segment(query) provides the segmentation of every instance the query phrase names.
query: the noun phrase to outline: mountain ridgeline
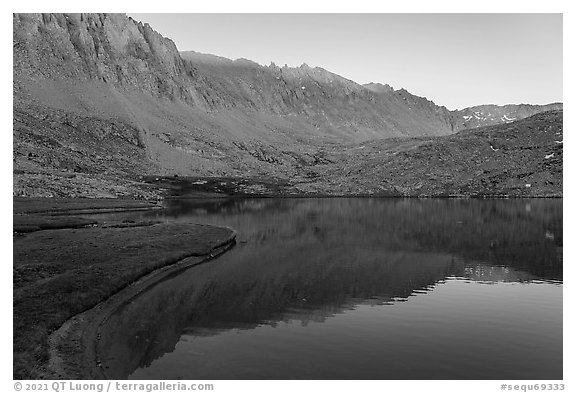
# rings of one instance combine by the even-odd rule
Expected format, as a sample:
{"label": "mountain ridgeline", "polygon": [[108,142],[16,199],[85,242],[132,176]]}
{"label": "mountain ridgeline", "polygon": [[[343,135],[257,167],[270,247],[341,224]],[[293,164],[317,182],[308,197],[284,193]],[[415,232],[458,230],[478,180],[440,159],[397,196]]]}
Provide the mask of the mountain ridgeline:
{"label": "mountain ridgeline", "polygon": [[[541,112],[562,109],[562,104],[539,105],[488,105],[452,111],[407,91],[376,83],[361,85],[318,67],[263,66],[245,59],[234,60],[190,51],[180,53],[174,43],[151,28],[122,14],[13,14],[14,172],[14,194],[24,196],[111,197],[126,196],[147,198],[157,196],[158,189],[142,181],[143,176],[267,178],[309,185],[318,174],[328,175],[343,153],[356,154],[357,146],[376,141],[446,136],[483,126],[503,126]],[[353,189],[350,182],[346,192],[362,194],[366,189]],[[330,190],[311,187],[319,193],[330,194]],[[376,183],[387,180],[374,175]]]}

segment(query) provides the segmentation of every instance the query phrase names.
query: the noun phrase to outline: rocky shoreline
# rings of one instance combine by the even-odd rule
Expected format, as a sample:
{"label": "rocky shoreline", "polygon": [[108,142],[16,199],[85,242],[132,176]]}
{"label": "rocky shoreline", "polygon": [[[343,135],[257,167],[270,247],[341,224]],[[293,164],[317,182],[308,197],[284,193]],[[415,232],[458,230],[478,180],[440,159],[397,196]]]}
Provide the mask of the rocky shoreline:
{"label": "rocky shoreline", "polygon": [[42,378],[49,379],[109,379],[107,359],[101,357],[99,349],[102,344],[100,332],[104,329],[109,317],[125,304],[135,298],[141,293],[167,277],[199,264],[207,262],[219,256],[234,246],[235,232],[229,240],[214,248],[207,255],[199,257],[195,256],[186,258],[178,262],[158,269],[129,285],[117,293],[89,310],[73,317],[67,321],[57,330],[50,335],[49,340],[50,359],[46,367],[42,372]]}
{"label": "rocky shoreline", "polygon": [[[16,199],[14,203],[15,230],[13,240],[13,269],[14,379],[55,378],[55,373],[46,368],[51,360],[49,336],[63,325],[69,319],[98,305],[149,274],[164,268],[164,272],[172,271],[168,267],[178,269],[213,258],[233,245],[236,234],[232,229],[205,225],[150,222],[99,222],[99,218],[86,220],[74,214],[80,211],[110,211],[103,208],[116,205],[116,212],[120,211],[118,200],[60,200],[56,201],[46,200],[43,208],[41,200],[28,201]],[[143,207],[143,203],[127,202],[134,207]],[[67,201],[70,209],[66,210]]]}

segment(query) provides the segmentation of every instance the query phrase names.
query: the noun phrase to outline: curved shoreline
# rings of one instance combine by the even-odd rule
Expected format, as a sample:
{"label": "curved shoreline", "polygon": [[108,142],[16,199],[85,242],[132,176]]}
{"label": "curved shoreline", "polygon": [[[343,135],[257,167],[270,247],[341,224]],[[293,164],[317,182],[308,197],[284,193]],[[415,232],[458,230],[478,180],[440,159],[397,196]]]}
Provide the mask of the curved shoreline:
{"label": "curved shoreline", "polygon": [[192,267],[209,261],[218,257],[235,245],[236,232],[229,228],[233,232],[225,241],[213,248],[206,254],[188,257],[157,269],[143,276],[92,308],[71,318],[49,336],[49,360],[42,376],[48,379],[108,379],[105,371],[106,365],[98,356],[101,332],[104,328],[110,316],[120,307],[153,286],[172,275]]}

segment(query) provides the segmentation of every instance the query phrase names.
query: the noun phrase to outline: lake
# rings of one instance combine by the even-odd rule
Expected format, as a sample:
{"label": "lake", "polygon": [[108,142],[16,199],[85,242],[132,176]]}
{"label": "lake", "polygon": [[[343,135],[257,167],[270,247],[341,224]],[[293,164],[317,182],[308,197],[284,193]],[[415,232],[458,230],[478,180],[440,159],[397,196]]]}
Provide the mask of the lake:
{"label": "lake", "polygon": [[233,227],[238,233],[236,246],[222,256],[166,278],[117,310],[111,317],[102,338],[99,353],[111,378],[159,379],[562,379],[562,235],[562,200],[502,200],[341,198],[325,199],[268,199],[168,200],[166,211],[129,213],[140,218],[212,224]]}

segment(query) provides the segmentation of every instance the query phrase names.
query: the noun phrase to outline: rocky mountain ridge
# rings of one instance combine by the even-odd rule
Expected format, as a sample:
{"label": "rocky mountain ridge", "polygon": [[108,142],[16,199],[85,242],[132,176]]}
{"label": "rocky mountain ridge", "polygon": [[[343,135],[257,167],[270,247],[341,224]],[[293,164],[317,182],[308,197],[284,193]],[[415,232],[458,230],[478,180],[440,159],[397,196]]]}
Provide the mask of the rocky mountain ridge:
{"label": "rocky mountain ridge", "polygon": [[293,67],[263,66],[246,59],[233,60],[194,52],[178,52],[175,44],[149,27],[122,14],[13,14],[14,161],[15,176],[14,191],[16,195],[71,196],[128,196],[151,197],[146,187],[135,187],[143,175],[262,177],[288,179],[306,175],[309,166],[325,164],[328,152],[361,143],[392,138],[450,135],[460,130],[482,125],[506,123],[511,117],[518,119],[562,105],[546,106],[475,107],[453,112],[424,98],[380,84],[361,85],[318,67]]}
{"label": "rocky mountain ridge", "polygon": [[13,28],[14,71],[16,83],[24,77],[42,77],[53,80],[70,79],[82,81],[97,81],[127,88],[132,87],[147,91],[157,96],[179,98],[194,105],[200,103],[191,90],[183,89],[184,85],[195,81],[194,69],[188,66],[180,57],[174,43],[153,30],[148,24],[143,24],[120,14],[13,14]]}
{"label": "rocky mountain ridge", "polygon": [[228,94],[233,95],[233,105],[281,116],[299,115],[305,117],[315,128],[341,134],[343,138],[357,140],[356,134],[362,134],[361,139],[372,139],[392,136],[427,135],[439,135],[454,132],[446,109],[428,101],[419,107],[408,107],[401,97],[380,95],[354,82],[319,67],[312,68],[306,64],[296,67],[278,67],[273,63],[266,67],[245,59],[232,60],[188,51],[181,53],[182,58],[198,69],[200,75],[206,76],[215,84],[211,87],[223,95]]}
{"label": "rocky mountain ridge", "polygon": [[503,124],[526,118],[540,112],[555,110],[562,110],[564,106],[560,103],[553,103],[545,105],[513,104],[500,106],[496,105],[481,105],[467,108],[460,110],[453,111],[455,120],[454,123],[457,130],[463,130],[497,124]]}

